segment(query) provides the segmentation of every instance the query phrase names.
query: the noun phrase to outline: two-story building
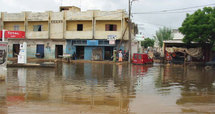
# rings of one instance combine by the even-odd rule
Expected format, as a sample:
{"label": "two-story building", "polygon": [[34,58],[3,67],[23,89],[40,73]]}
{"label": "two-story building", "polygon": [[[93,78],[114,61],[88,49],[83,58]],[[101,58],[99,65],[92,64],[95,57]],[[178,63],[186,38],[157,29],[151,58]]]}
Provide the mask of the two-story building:
{"label": "two-story building", "polygon": [[[72,54],[76,54],[77,59],[92,60],[107,60],[111,58],[114,48],[119,49],[125,50],[129,50],[128,47],[129,42],[128,33],[128,16],[124,10],[108,11],[93,10],[83,11],[82,12],[80,8],[72,6],[64,6],[60,8],[60,12],[54,12],[50,11],[44,12],[30,12],[12,13],[2,12],[0,17],[1,25],[1,30],[14,31],[25,31],[25,38],[8,38],[9,48],[8,57],[16,57],[19,52],[20,44],[26,41],[27,45],[27,54],[28,58],[33,58],[38,57],[48,59],[53,59],[62,57],[63,53]],[[132,37],[134,38],[134,27],[132,27],[133,31]]]}

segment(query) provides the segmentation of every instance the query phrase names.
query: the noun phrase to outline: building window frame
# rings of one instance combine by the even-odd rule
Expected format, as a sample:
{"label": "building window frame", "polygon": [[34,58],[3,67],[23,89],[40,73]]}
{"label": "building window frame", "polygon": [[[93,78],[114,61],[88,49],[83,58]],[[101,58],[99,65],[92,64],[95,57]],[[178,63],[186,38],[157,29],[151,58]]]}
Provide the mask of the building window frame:
{"label": "building window frame", "polygon": [[20,27],[19,25],[14,25],[14,31],[19,31]]}
{"label": "building window frame", "polygon": [[105,31],[117,31],[117,25],[115,24],[105,24]]}
{"label": "building window frame", "polygon": [[77,31],[83,31],[83,24],[77,24]]}
{"label": "building window frame", "polygon": [[43,29],[42,30],[43,26],[41,25],[33,25],[33,31],[38,32],[38,31],[42,31]]}

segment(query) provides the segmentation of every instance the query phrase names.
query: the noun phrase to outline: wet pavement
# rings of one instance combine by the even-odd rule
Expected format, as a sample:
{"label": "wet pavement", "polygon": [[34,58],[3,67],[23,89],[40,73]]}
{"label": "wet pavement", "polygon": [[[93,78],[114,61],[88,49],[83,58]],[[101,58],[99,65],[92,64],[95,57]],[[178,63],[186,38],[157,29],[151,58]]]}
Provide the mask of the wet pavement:
{"label": "wet pavement", "polygon": [[7,68],[7,80],[4,82],[0,82],[0,114],[36,114],[40,113],[45,114],[62,113],[60,114],[83,113],[115,113],[113,114],[122,113],[135,113],[139,114],[148,113],[215,113],[215,69],[207,71],[202,67],[173,65],[173,66],[156,64],[147,66],[139,65],[126,65],[128,64],[120,65],[110,64],[76,63],[74,64],[58,63],[56,68]]}

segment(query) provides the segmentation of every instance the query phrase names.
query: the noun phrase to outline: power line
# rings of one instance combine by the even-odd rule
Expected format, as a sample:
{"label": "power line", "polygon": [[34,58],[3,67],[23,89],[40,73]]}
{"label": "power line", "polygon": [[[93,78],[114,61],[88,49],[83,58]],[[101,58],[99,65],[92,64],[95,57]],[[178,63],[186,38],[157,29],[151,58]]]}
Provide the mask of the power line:
{"label": "power line", "polygon": [[[183,8],[175,9],[167,10],[153,11],[147,12],[143,12],[131,13],[134,14],[153,14],[162,13],[166,13],[175,11],[179,11],[182,12],[181,10],[193,9],[196,8],[208,6],[214,6],[215,4],[215,3],[213,3],[211,4],[203,5],[199,6],[195,6]],[[177,13],[179,12],[175,12],[173,13]],[[185,12],[183,12],[183,13],[184,13]]]}

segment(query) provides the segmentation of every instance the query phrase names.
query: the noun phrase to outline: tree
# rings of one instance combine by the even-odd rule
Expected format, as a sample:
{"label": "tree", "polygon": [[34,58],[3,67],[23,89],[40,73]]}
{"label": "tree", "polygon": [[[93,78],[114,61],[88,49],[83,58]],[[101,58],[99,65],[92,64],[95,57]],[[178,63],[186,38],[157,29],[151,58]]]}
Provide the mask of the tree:
{"label": "tree", "polygon": [[156,36],[155,37],[158,41],[160,47],[164,46],[163,45],[163,41],[166,40],[172,40],[173,39],[172,30],[170,28],[164,27],[163,28],[159,28],[158,32],[157,30],[156,32]]}
{"label": "tree", "polygon": [[154,39],[146,38],[147,39],[143,39],[145,40],[141,42],[141,46],[144,46],[144,48],[153,47],[154,45],[155,40]]}
{"label": "tree", "polygon": [[215,41],[215,6],[214,8],[210,7],[205,7],[205,8],[197,10],[197,11],[190,15],[191,14],[187,14],[187,16],[183,23],[182,22],[182,27],[179,28],[179,30],[181,33],[185,35],[185,36],[183,40],[186,43],[197,42],[201,44],[209,43],[210,44],[210,48],[213,48]]}

